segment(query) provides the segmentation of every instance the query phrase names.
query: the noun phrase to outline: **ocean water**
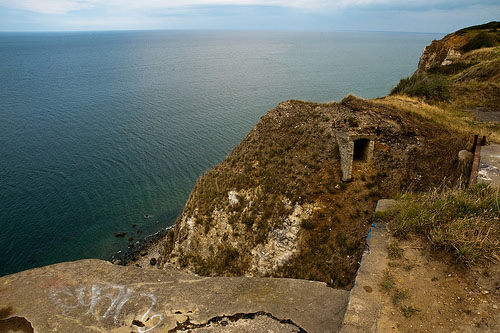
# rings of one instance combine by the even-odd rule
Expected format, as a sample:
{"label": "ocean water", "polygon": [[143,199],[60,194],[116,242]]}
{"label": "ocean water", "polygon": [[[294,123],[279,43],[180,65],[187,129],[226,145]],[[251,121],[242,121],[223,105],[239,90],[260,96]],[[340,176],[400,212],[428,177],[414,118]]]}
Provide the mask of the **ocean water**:
{"label": "ocean water", "polygon": [[[173,224],[180,213],[196,179],[205,171],[224,159],[267,111],[285,99],[302,99],[320,102],[338,100],[349,93],[368,98],[386,95],[401,77],[410,75],[415,69],[424,46],[442,35],[436,34],[368,33],[342,32],[338,33],[153,31],[146,32],[0,33],[0,275],[57,262],[87,258],[109,259],[114,253],[127,247],[129,236],[137,239]],[[118,231],[128,232],[124,239],[114,237]]]}

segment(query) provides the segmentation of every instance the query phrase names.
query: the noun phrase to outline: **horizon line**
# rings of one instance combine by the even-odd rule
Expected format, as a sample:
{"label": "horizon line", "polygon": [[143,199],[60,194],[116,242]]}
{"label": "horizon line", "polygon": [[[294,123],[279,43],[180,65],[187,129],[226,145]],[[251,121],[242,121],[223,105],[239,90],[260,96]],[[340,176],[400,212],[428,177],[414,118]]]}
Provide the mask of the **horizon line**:
{"label": "horizon line", "polygon": [[0,34],[17,33],[74,33],[107,32],[150,32],[173,31],[198,31],[196,32],[204,31],[211,32],[209,31],[247,32],[299,32],[322,33],[349,32],[376,33],[402,33],[425,34],[448,34],[451,32],[432,32],[410,31],[401,31],[379,30],[356,30],[352,29],[320,30],[310,30],[288,29],[230,29],[218,28],[202,29],[204,28],[194,29],[171,28],[169,29],[110,29],[102,30],[100,29],[92,30],[24,30],[0,31]]}

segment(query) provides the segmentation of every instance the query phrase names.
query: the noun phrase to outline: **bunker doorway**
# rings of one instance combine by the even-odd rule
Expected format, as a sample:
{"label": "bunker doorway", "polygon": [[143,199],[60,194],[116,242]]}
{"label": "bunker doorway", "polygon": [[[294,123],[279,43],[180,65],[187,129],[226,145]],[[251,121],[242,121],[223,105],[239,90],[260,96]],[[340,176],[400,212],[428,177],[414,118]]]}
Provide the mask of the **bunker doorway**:
{"label": "bunker doorway", "polygon": [[353,161],[368,162],[370,157],[370,140],[368,139],[362,138],[354,141]]}

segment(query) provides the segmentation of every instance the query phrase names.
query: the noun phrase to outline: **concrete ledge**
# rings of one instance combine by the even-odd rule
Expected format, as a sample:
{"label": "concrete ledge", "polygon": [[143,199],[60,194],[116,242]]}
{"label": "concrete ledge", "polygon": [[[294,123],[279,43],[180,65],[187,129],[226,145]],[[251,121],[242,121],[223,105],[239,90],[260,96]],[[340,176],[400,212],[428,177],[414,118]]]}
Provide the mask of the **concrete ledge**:
{"label": "concrete ledge", "polygon": [[13,329],[17,332],[123,332],[130,333],[183,331],[196,332],[268,332],[336,332],[340,329],[347,302],[348,291],[328,288],[325,283],[301,280],[265,278],[229,277],[201,277],[172,270],[147,270],[130,266],[122,267],[98,260],[81,260],[48,266],[0,277],[0,332],[7,332],[17,324],[25,324],[26,330]]}
{"label": "concrete ledge", "polygon": [[[341,331],[345,333],[352,332],[377,332],[377,322],[380,315],[382,294],[380,290],[379,285],[383,278],[383,273],[387,265],[387,250],[389,235],[385,224],[381,223],[373,223],[367,238],[367,246],[362,258],[354,286],[350,293],[348,306],[345,314]],[[393,205],[395,200],[386,199],[378,201],[377,205],[376,212],[382,213]]]}

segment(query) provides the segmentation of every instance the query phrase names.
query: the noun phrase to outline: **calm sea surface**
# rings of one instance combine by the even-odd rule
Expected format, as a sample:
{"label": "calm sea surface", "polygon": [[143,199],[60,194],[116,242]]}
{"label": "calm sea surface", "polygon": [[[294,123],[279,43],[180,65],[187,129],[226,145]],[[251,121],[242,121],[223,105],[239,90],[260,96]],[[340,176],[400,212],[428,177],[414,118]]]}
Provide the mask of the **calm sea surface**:
{"label": "calm sea surface", "polygon": [[[436,34],[356,33],[199,32],[161,31],[157,32],[123,32],[0,34],[0,275],[57,262],[85,258],[110,258],[116,251],[126,249],[130,235],[136,239],[173,224],[183,206],[196,179],[205,171],[223,160],[267,111],[285,99],[324,101],[339,100],[350,92],[369,98],[386,95],[399,79],[414,72],[423,47],[442,35]],[[117,231],[127,232],[126,238],[115,238]]]}

